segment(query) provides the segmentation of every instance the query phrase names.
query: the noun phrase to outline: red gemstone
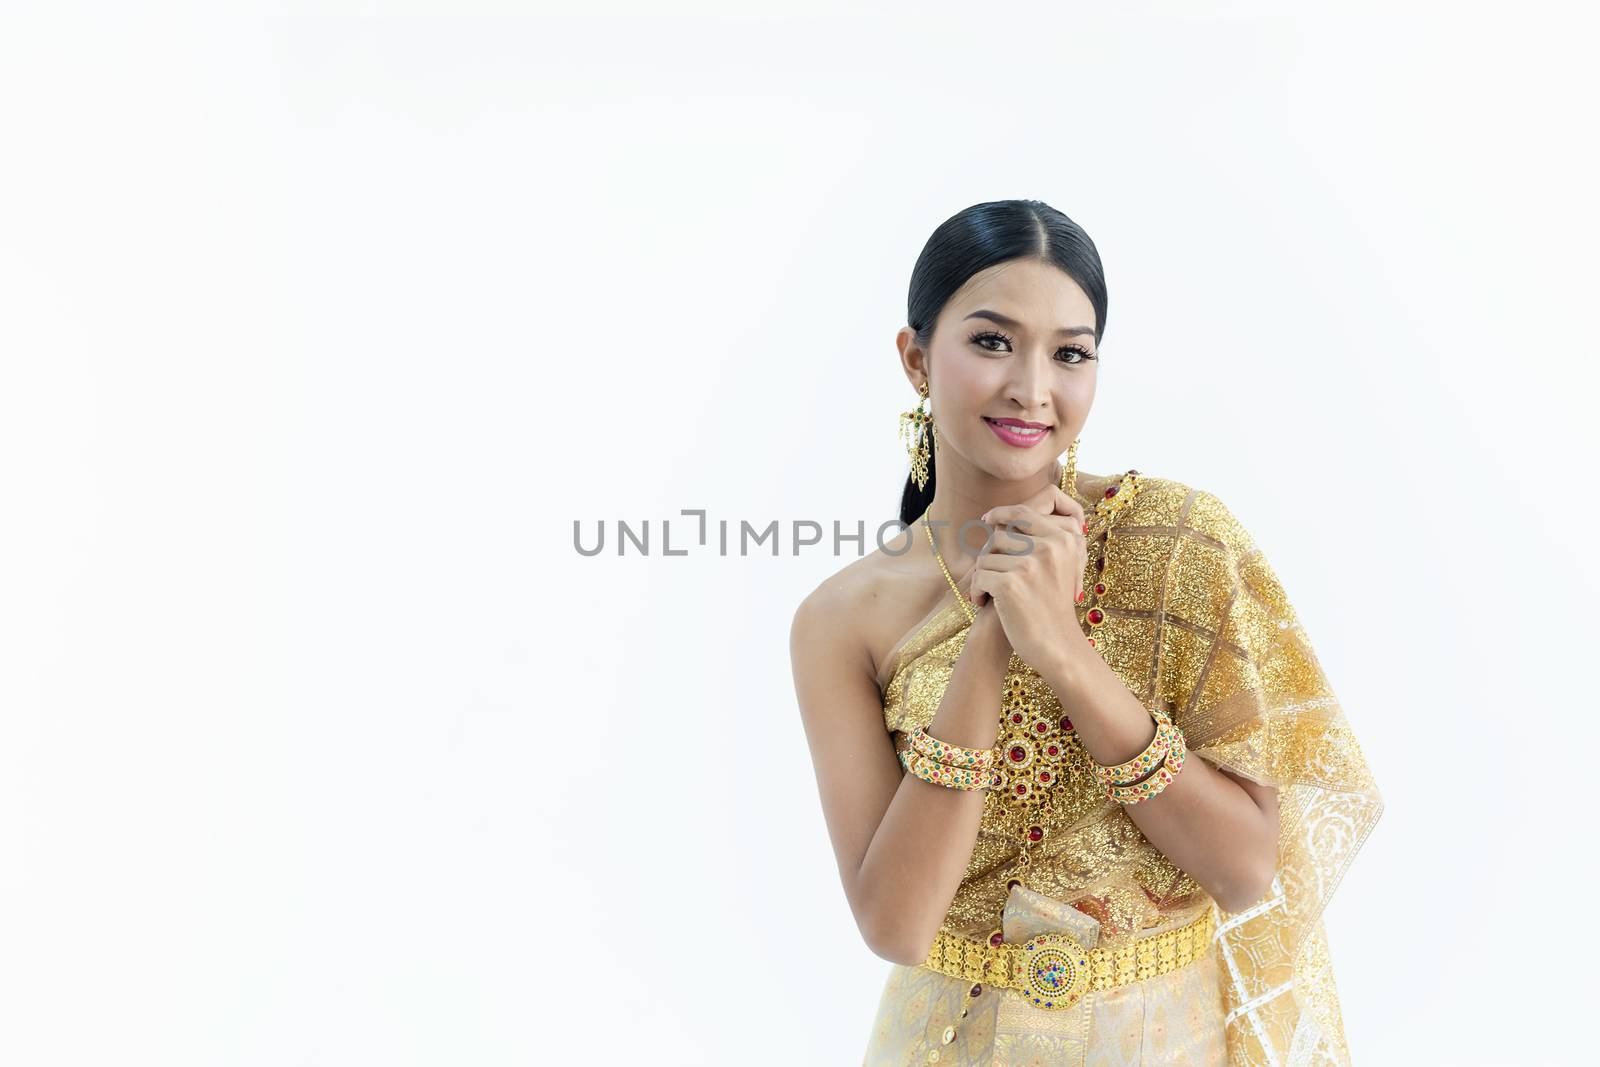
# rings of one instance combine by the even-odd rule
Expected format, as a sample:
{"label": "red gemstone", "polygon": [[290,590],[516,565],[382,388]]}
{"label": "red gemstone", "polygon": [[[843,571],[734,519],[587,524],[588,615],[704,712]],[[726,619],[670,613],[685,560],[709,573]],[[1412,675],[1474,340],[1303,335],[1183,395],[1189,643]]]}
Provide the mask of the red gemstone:
{"label": "red gemstone", "polygon": [[1117,486],[1111,486],[1105,490],[1104,496],[1107,500],[1113,497],[1117,494],[1119,487]]}
{"label": "red gemstone", "polygon": [[1036,825],[1029,828],[1028,833],[1028,837],[1030,841],[1035,842],[1041,841],[1044,834],[1042,827]]}
{"label": "red gemstone", "polygon": [[1095,639],[1092,637],[1088,638],[1088,642],[1093,648],[1096,644]]}
{"label": "red gemstone", "polygon": [[1043,783],[1048,783],[1052,777],[1049,771],[1041,771],[1039,775],[1039,780]]}
{"label": "red gemstone", "polygon": [[1093,624],[1097,624],[1103,621],[1104,616],[1100,609],[1095,608],[1088,611],[1088,620]]}
{"label": "red gemstone", "polygon": [[997,932],[990,935],[989,942],[992,947],[997,947],[1003,944],[1003,933]]}
{"label": "red gemstone", "polygon": [[1073,726],[1069,717],[1064,715],[1061,719],[1060,724],[1061,729],[1065,732],[1069,732],[1073,730]]}
{"label": "red gemstone", "polygon": [[1103,595],[1106,591],[1106,585],[1102,582],[1097,582],[1094,588],[1096,595]]}
{"label": "red gemstone", "polygon": [[1041,734],[1047,732],[1049,728],[1049,724],[1046,722],[1041,720],[1035,724],[1036,732],[1041,733]]}
{"label": "red gemstone", "polygon": [[1047,751],[1050,756],[1058,756],[1060,752],[1059,746],[1052,744],[1048,746]]}
{"label": "red gemstone", "polygon": [[1009,755],[1011,759],[1016,762],[1022,762],[1026,757],[1026,750],[1021,746],[1015,746],[1010,749]]}
{"label": "red gemstone", "polygon": [[1014,713],[1012,717],[1013,723],[1019,724],[1023,722],[1024,716],[1020,713]]}
{"label": "red gemstone", "polygon": [[1014,788],[1017,795],[1025,795],[1028,788],[1026,784],[1020,783]]}

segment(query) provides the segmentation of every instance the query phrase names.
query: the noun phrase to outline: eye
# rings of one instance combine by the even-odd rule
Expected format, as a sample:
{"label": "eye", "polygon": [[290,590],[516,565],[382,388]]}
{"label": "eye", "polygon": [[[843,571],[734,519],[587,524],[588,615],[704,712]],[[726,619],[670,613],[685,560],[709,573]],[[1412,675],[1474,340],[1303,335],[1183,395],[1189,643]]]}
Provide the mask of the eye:
{"label": "eye", "polygon": [[[1097,360],[1096,354],[1079,345],[1068,345],[1059,350],[1056,355],[1060,361],[1069,365],[1075,365],[1086,361]],[[1000,342],[1009,347],[1013,340],[1005,334],[995,331],[980,331],[972,334],[969,339],[970,343],[977,344],[986,351],[997,352],[1003,350],[990,347],[983,342],[992,341]]]}
{"label": "eye", "polygon": [[981,343],[986,340],[998,340],[1009,346],[1011,342],[1011,338],[1001,333],[994,331],[980,331],[972,334],[969,341],[992,352],[999,350],[992,348],[988,348]]}

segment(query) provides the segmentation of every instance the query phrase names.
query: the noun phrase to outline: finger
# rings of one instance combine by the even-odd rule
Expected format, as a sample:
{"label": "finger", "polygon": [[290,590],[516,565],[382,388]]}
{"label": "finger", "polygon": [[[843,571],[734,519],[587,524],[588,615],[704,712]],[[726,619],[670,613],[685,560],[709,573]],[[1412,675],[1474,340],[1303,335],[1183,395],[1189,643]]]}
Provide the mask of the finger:
{"label": "finger", "polygon": [[1046,515],[1052,514],[1076,516],[1081,524],[1086,517],[1083,505],[1055,484],[1051,483],[1044,486],[1027,499],[1021,502],[1019,506],[1027,507]]}
{"label": "finger", "polygon": [[1039,529],[1051,516],[1049,512],[1042,512],[1024,504],[997,505],[981,516],[979,520],[991,526],[1006,526],[1026,533]]}
{"label": "finger", "polygon": [[1040,518],[1044,513],[1025,504],[1006,504],[993,507],[979,517],[981,521],[994,525]]}
{"label": "finger", "polygon": [[989,553],[980,557],[976,569],[981,569],[993,572],[1010,572],[1026,566],[1026,554],[1012,553]]}
{"label": "finger", "polygon": [[1037,539],[1008,525],[997,525],[991,527],[982,555],[1004,554],[1009,555],[1027,554],[1032,551]]}
{"label": "finger", "polygon": [[968,594],[983,589],[987,574],[1009,574],[1022,566],[1026,566],[1025,557],[1003,553],[984,553],[973,566],[966,576],[965,586]]}
{"label": "finger", "polygon": [[990,569],[981,569],[974,572],[973,579],[974,592],[991,597],[1003,596],[1010,585],[1010,576],[1003,572]]}
{"label": "finger", "polygon": [[984,601],[984,595],[978,591],[975,582],[979,567],[973,566],[968,569],[958,582],[963,597],[970,602],[981,605]]}
{"label": "finger", "polygon": [[[996,543],[1004,545],[1004,550],[1013,554],[1031,554],[1040,543],[1059,542],[1065,544],[1068,539],[1078,538],[1078,549],[1082,551],[1082,539],[1085,535],[1074,515],[1042,515],[1036,512],[1027,511],[1020,513],[1010,512],[998,507],[988,513],[991,521],[987,524],[995,531],[986,542],[986,551],[997,551],[988,546]],[[1003,517],[1008,514],[1012,517],[1008,520]]]}
{"label": "finger", "polygon": [[1023,506],[1027,506],[1044,514],[1050,514],[1056,508],[1056,500],[1054,494],[1060,490],[1053,484],[1047,484],[1030,496],[1021,502]]}
{"label": "finger", "polygon": [[1088,531],[1081,506],[1066,496],[1066,502],[1077,509],[1064,514],[1042,513],[1022,505],[999,505],[984,513],[981,519],[991,525],[1005,525],[1015,527],[1029,533],[1055,521],[1071,531],[1081,535]]}
{"label": "finger", "polygon": [[961,582],[964,597],[970,602],[981,606],[984,602],[985,595],[980,589],[978,583],[978,568],[974,567],[970,569]]}
{"label": "finger", "polygon": [[1078,520],[1080,527],[1086,520],[1086,516],[1083,506],[1058,486],[1053,484],[1045,488],[1050,500],[1050,507],[1039,509],[1051,511],[1055,514],[1075,516]]}

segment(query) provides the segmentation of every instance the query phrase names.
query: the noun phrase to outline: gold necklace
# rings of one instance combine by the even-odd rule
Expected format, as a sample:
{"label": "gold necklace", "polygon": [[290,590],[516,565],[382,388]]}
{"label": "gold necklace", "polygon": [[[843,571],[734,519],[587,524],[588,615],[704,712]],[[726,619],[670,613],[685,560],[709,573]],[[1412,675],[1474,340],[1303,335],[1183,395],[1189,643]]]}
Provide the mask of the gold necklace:
{"label": "gold necklace", "polygon": [[929,540],[930,546],[950,586],[955,593],[967,617],[969,624],[974,623],[975,615],[966,598],[961,593],[935,544],[930,524],[925,512],[923,519],[923,524]]}

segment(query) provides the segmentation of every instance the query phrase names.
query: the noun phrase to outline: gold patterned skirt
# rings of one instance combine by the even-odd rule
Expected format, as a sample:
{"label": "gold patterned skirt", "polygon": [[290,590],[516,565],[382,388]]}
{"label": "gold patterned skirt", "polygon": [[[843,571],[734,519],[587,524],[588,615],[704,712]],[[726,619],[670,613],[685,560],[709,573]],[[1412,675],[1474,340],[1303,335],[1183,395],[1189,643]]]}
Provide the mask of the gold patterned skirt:
{"label": "gold patterned skirt", "polygon": [[[1214,940],[1201,957],[1168,973],[1106,990],[1091,991],[1069,1008],[1051,1010],[1035,1006],[1012,990],[986,985],[977,997],[970,997],[971,982],[920,966],[894,965],[886,981],[862,1067],[909,1067],[927,1064],[956,1067],[1226,1067],[1225,1010]],[[1012,890],[1004,910],[1002,928],[1007,942],[1020,942],[1045,931],[1065,931],[1092,948],[1098,937],[1098,922],[1077,909],[1021,887]],[[955,1040],[947,1044],[942,1039],[949,1025],[956,1024]],[[1165,925],[1142,934],[1150,937],[1169,927]]]}

